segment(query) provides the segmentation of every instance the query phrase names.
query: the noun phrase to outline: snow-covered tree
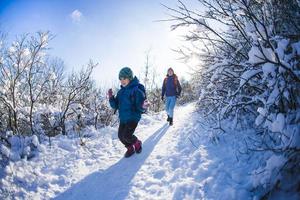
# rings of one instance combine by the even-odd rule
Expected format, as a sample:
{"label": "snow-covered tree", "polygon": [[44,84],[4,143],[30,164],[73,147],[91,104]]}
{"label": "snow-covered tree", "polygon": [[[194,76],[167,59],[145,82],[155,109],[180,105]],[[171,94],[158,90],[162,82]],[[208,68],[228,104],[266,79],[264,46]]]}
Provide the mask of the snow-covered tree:
{"label": "snow-covered tree", "polygon": [[180,97],[178,97],[177,102],[179,104],[183,104],[188,103],[194,101],[196,101],[198,96],[196,92],[195,93],[195,89],[191,83],[183,78],[179,80],[182,88],[182,91]]}
{"label": "snow-covered tree", "polygon": [[[101,92],[101,88],[97,88],[91,77],[93,70],[97,65],[91,61],[81,71],[73,73],[67,76],[64,70],[64,62],[58,58],[52,58],[47,54],[49,41],[52,39],[50,32],[39,32],[35,34],[27,34],[17,38],[11,45],[4,43],[4,38],[0,39],[0,122],[0,149],[8,149],[16,145],[13,141],[17,141],[21,149],[17,150],[16,157],[12,158],[10,153],[4,153],[9,151],[0,151],[0,154],[11,159],[25,157],[29,156],[31,147],[36,148],[38,139],[43,139],[44,136],[53,137],[59,134],[67,134],[90,125],[96,127],[110,124],[112,116],[112,112],[108,111],[108,103],[106,102],[105,95]],[[34,146],[29,142],[34,141]]]}
{"label": "snow-covered tree", "polygon": [[65,123],[68,117],[73,114],[76,114],[75,110],[80,109],[81,109],[80,103],[81,103],[84,98],[86,98],[86,95],[92,87],[91,75],[93,70],[98,64],[94,64],[91,60],[86,69],[82,69],[80,72],[74,73],[76,72],[73,73],[69,76],[65,85],[63,88],[63,96],[61,104],[61,112],[60,116],[59,125],[61,129],[63,134],[67,134],[66,129],[66,125]]}
{"label": "snow-covered tree", "polygon": [[[32,132],[33,130],[33,112],[34,104],[40,96],[44,83],[39,82],[42,80],[46,81],[46,77],[41,79],[44,70],[44,66],[43,62],[47,48],[49,37],[48,33],[37,33],[37,37],[30,37],[27,35],[22,36],[12,43],[10,47],[6,48],[2,51],[3,55],[2,56],[3,60],[0,65],[1,77],[0,89],[1,93],[0,98],[8,113],[6,121],[8,121],[9,129],[13,131],[15,135],[20,133],[20,127],[29,121]],[[27,132],[24,126],[22,128],[23,132]],[[29,108],[29,112],[27,112],[26,108]]]}
{"label": "snow-covered tree", "polygon": [[[265,1],[253,0],[218,1],[199,0],[200,4],[205,8],[204,12],[190,9],[180,0],[178,8],[167,8],[172,12],[173,20],[178,22],[171,27],[174,29],[179,28],[188,29],[188,34],[184,37],[193,44],[178,50],[185,59],[198,57],[199,62],[197,72],[194,77],[194,83],[198,88],[200,109],[215,121],[215,128],[222,130],[222,120],[231,119],[237,127],[242,125],[246,120],[248,126],[257,128],[258,135],[249,136],[249,140],[245,141],[249,150],[271,153],[268,159],[260,168],[259,177],[267,176],[258,181],[257,187],[268,185],[264,190],[266,196],[280,184],[284,184],[288,173],[299,174],[300,125],[300,69],[299,65],[300,51],[300,17],[300,6],[298,1],[279,1],[269,0]],[[266,164],[272,160],[278,160],[277,164],[271,167]],[[299,180],[295,180],[291,185],[297,186]]]}

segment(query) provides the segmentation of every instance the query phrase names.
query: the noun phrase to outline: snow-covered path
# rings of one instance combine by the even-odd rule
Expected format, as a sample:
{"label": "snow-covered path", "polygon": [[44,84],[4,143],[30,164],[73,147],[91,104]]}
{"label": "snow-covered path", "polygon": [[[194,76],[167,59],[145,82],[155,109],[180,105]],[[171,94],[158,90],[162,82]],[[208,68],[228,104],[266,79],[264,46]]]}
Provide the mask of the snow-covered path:
{"label": "snow-covered path", "polygon": [[1,182],[13,199],[52,199],[63,200],[67,199],[84,200],[93,199],[97,200],[150,199],[161,199],[165,200],[172,199],[178,200],[189,199],[252,199],[250,192],[251,187],[247,173],[247,163],[237,161],[235,154],[235,148],[231,141],[216,145],[211,142],[211,134],[200,124],[201,120],[195,110],[195,104],[189,104],[182,107],[178,107],[175,112],[174,126],[169,126],[166,122],[164,113],[152,116],[144,115],[136,131],[137,136],[143,141],[143,150],[141,154],[136,154],[129,158],[123,158],[125,149],[117,138],[117,128],[105,128],[94,132],[86,141],[86,146],[80,147],[76,140],[62,137],[53,141],[53,147],[49,148],[46,144],[42,144],[43,150],[41,154],[30,162],[19,161],[11,164],[6,169],[8,176]]}
{"label": "snow-covered path", "polygon": [[[143,130],[137,129],[137,135],[143,139],[143,153],[135,155],[129,158],[123,158],[108,168],[91,174],[57,197],[56,199],[172,199],[173,193],[176,192],[177,184],[173,184],[181,181],[177,171],[186,167],[181,165],[182,155],[180,155],[180,143],[186,142],[183,134],[189,123],[194,104],[192,104],[177,110],[178,116],[175,121],[175,125],[171,127],[163,120],[153,127],[149,127]],[[178,199],[182,199],[177,195]],[[196,191],[190,191],[193,193]]]}
{"label": "snow-covered path", "polygon": [[[180,200],[185,199],[224,199],[247,198],[247,191],[239,186],[241,182],[239,172],[234,172],[230,170],[233,166],[230,160],[234,160],[229,152],[228,158],[220,153],[223,149],[214,152],[215,147],[211,146],[210,150],[211,155],[207,154],[209,146],[203,144],[210,144],[209,139],[204,139],[207,135],[203,134],[204,143],[196,149],[188,139],[191,132],[196,131],[201,134],[199,127],[195,126],[194,103],[176,110],[176,120],[174,126],[169,127],[163,119],[158,123],[151,127],[146,127],[142,125],[142,129],[137,129],[137,135],[143,139],[143,152],[130,158],[122,158],[107,168],[93,173],[89,175],[63,193],[57,196],[55,199],[121,199],[176,199]],[[224,167],[224,160],[230,161],[228,165]]]}

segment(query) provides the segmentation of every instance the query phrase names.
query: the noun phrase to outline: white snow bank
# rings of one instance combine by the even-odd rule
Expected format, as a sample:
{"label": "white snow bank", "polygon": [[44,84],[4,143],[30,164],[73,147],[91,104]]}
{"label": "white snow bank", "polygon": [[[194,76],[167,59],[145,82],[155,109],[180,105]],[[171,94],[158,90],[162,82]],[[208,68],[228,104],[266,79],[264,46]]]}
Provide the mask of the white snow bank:
{"label": "white snow bank", "polygon": [[276,132],[282,132],[284,128],[285,124],[285,118],[283,114],[282,113],[278,113],[276,118],[275,121],[274,120],[271,126],[271,131]]}

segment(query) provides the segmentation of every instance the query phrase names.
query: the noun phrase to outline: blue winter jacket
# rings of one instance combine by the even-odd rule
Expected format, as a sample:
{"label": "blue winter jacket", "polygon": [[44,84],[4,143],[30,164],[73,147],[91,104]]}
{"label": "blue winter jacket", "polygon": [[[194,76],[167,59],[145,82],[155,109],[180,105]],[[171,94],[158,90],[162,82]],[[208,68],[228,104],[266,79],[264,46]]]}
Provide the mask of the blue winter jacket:
{"label": "blue winter jacket", "polygon": [[175,74],[171,76],[167,75],[167,76],[163,83],[162,90],[162,95],[163,97],[166,93],[167,98],[169,96],[176,96],[176,97],[180,96],[181,91],[182,89],[178,79],[177,77],[177,84],[173,83],[175,82],[174,80],[174,76],[176,76]]}
{"label": "blue winter jacket", "polygon": [[144,99],[144,93],[139,89],[137,89],[138,83],[139,85],[139,81],[135,76],[134,79],[126,86],[125,87],[121,86],[121,88],[118,92],[116,96],[109,99],[110,106],[115,109],[119,110],[119,118],[121,123],[126,123],[131,121],[138,122],[141,118],[141,114],[143,110],[142,106]]}

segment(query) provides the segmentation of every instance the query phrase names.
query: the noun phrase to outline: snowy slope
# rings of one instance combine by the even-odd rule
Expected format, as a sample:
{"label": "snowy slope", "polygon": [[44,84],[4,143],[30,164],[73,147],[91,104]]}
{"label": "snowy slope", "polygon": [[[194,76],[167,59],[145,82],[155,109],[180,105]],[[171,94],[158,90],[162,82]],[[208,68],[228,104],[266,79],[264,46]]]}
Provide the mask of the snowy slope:
{"label": "snowy slope", "polygon": [[[197,120],[202,120],[195,111],[195,103],[183,107],[179,107],[175,112],[174,126],[169,127],[165,121],[165,117],[163,113],[153,116],[144,116],[136,131],[137,136],[143,141],[143,152],[128,158],[122,158],[125,150],[118,140],[116,128],[107,128],[97,131],[89,130],[90,137],[86,139],[86,146],[78,146],[78,140],[61,137],[54,140],[51,149],[47,143],[41,145],[42,151],[39,156],[29,161],[20,161],[10,164],[5,170],[6,176],[1,182],[3,199],[85,199],[181,199],[252,199],[250,192],[251,186],[249,172],[253,166],[246,166],[244,162],[239,163],[235,155],[235,146],[229,142],[221,142],[217,145],[211,142],[210,132],[206,131],[205,127],[200,126]],[[197,139],[193,138],[197,134]]]}

